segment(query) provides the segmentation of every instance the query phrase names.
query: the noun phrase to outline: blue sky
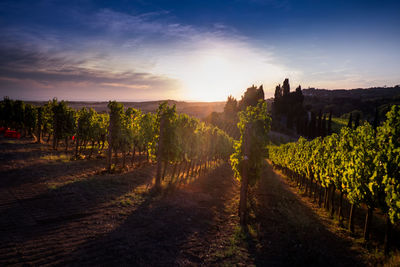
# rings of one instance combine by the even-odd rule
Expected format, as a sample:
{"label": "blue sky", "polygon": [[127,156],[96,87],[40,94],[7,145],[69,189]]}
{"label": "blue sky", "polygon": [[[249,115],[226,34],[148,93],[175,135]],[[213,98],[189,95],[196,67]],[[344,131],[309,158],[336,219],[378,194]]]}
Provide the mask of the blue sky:
{"label": "blue sky", "polygon": [[273,95],[274,87],[288,76],[293,87],[298,85],[330,89],[368,87],[400,84],[400,1],[343,1],[235,0],[195,1],[191,0],[171,1],[162,0],[156,1],[58,1],[42,0],[38,1],[1,1],[0,7],[0,93],[15,98],[33,100],[43,100],[55,97],[71,100],[150,100],[167,99],[212,101],[226,99],[229,94],[239,98],[247,86],[263,84],[267,98]]}

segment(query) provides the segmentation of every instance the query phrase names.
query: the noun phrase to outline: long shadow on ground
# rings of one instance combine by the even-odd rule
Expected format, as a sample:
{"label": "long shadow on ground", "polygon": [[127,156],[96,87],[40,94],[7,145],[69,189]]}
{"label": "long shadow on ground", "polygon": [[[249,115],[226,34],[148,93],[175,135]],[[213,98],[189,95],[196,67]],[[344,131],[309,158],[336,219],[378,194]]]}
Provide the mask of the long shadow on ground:
{"label": "long shadow on ground", "polygon": [[9,170],[8,169],[0,170],[0,185],[1,189],[5,189],[19,186],[30,183],[35,183],[51,181],[59,177],[73,176],[79,174],[90,172],[101,169],[101,166],[105,166],[105,159],[93,159],[91,160],[87,160],[67,161],[57,160],[51,161],[47,160],[31,165]]}
{"label": "long shadow on ground", "polygon": [[[5,205],[0,207],[0,215],[5,221],[0,220],[0,265],[25,264],[42,265],[46,264],[95,265],[112,265],[119,264],[142,265],[154,265],[198,263],[203,261],[204,246],[209,246],[205,238],[199,243],[198,236],[204,236],[208,229],[215,227],[214,217],[215,209],[222,208],[225,202],[222,191],[212,192],[213,197],[198,190],[182,192],[180,188],[165,194],[154,195],[147,187],[154,176],[155,166],[148,165],[128,173],[109,175],[97,175],[65,184],[52,190]],[[222,176],[218,168],[192,182],[194,188],[199,187],[196,183],[204,183],[206,187],[213,183],[214,178]],[[224,189],[229,190],[229,186],[223,185]],[[196,201],[192,200],[195,192]],[[226,173],[226,165],[222,172]]]}
{"label": "long shadow on ground", "polygon": [[166,194],[146,194],[145,199],[127,218],[124,222],[109,233],[84,243],[71,254],[69,264],[75,265],[93,265],[168,266],[183,266],[204,264],[209,256],[208,249],[212,244],[214,235],[210,236],[210,232],[218,231],[218,226],[221,222],[215,218],[216,214],[225,208],[226,199],[230,197],[231,187],[234,186],[231,179],[221,179],[221,172],[230,175],[226,165],[214,170],[199,178],[186,188],[181,188]]}
{"label": "long shadow on ground", "polygon": [[144,167],[127,173],[115,175],[98,175],[66,184],[56,189],[47,191],[35,196],[16,200],[10,196],[9,202],[2,201],[0,207],[0,265],[19,264],[29,264],[40,265],[49,263],[53,264],[64,260],[64,256],[81,243],[100,234],[109,231],[109,225],[120,222],[125,215],[120,213],[129,208],[125,202],[131,202],[135,201],[130,194],[140,186],[145,186],[150,183],[154,175],[153,166],[142,166]]}
{"label": "long shadow on ground", "polygon": [[121,174],[104,174],[86,177],[76,180],[71,180],[54,189],[48,188],[36,195],[34,191],[30,194],[29,188],[20,188],[19,194],[23,197],[16,197],[12,191],[9,191],[9,199],[6,199],[0,203],[0,224],[4,230],[8,225],[15,228],[27,226],[31,226],[68,221],[67,219],[82,216],[86,216],[92,213],[94,209],[105,203],[115,200],[143,184],[150,183],[153,176],[153,166],[143,166],[142,168],[129,172]]}
{"label": "long shadow on ground", "polygon": [[250,226],[258,232],[257,238],[247,238],[248,247],[255,259],[256,265],[261,266],[355,266],[364,265],[361,261],[361,256],[351,248],[352,245],[350,241],[342,239],[326,229],[320,218],[316,215],[312,209],[308,207],[289,189],[287,184],[283,183],[278,175],[274,173],[271,166],[268,166],[264,173],[262,178],[257,187],[254,191],[252,205],[253,216],[250,222]]}
{"label": "long shadow on ground", "polygon": [[[339,266],[362,265],[358,254],[351,249],[351,244],[328,231],[318,216],[295,195],[290,190],[271,169],[267,168],[254,194],[249,231],[258,232],[255,237],[246,239],[241,247],[219,256],[214,256],[230,247],[231,229],[225,227],[229,219],[233,229],[237,224],[236,205],[232,200],[237,198],[238,189],[232,178],[232,172],[229,165],[225,164],[195,179],[177,180],[161,194],[155,194],[146,187],[154,176],[155,166],[147,165],[128,173],[110,175],[98,174],[66,183],[56,188],[9,203],[6,196],[0,196],[0,260],[0,264],[67,265],[106,265],[156,266],[221,265],[250,264],[254,263],[259,266]],[[2,184],[7,188],[19,185],[22,190],[27,190],[28,181],[34,182],[40,180],[40,168],[46,166],[38,166],[39,170],[26,168],[8,177],[12,185]],[[85,168],[87,163],[54,163],[48,171],[55,173],[44,179],[52,181],[69,168],[72,176]],[[19,177],[32,171],[31,178]],[[232,207],[227,209],[228,201]]]}

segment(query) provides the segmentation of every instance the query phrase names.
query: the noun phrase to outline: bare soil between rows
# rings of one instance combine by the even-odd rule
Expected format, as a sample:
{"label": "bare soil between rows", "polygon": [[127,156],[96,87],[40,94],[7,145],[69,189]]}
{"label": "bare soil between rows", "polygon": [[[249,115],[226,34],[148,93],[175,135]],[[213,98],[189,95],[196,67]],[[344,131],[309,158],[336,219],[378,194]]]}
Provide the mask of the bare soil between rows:
{"label": "bare soil between rows", "polygon": [[363,266],[368,264],[364,259],[364,251],[351,240],[336,232],[301,198],[270,167],[266,168],[260,181],[250,193],[251,204],[249,227],[243,230],[239,226],[237,211],[239,196],[239,184],[234,178],[229,164],[221,163],[199,176],[171,182],[166,178],[163,192],[159,194],[153,193],[152,186],[156,167],[152,164],[142,164],[119,173],[109,174],[104,172],[105,159],[97,159],[70,161],[63,151],[52,151],[47,144],[32,144],[30,140],[13,141],[0,139],[0,266],[42,265],[97,266],[258,266]]}

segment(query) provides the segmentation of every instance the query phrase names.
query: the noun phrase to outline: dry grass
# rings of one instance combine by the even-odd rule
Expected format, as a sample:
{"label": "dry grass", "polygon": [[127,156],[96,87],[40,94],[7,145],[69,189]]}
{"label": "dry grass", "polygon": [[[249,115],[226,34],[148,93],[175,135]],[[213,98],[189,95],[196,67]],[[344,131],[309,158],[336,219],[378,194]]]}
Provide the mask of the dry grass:
{"label": "dry grass", "polygon": [[[0,155],[11,158],[3,164],[14,168],[3,168],[0,183],[0,265],[66,265],[70,264],[87,265],[114,265],[227,266],[352,265],[367,265],[368,260],[380,257],[378,253],[366,249],[322,212],[269,168],[266,169],[258,186],[251,190],[249,203],[250,213],[249,225],[245,228],[240,228],[237,213],[240,183],[235,180],[229,164],[219,163],[206,173],[172,181],[168,175],[163,183],[163,194],[157,194],[152,190],[155,174],[155,164],[138,164],[123,170],[116,169],[114,173],[105,173],[105,159],[69,160],[67,154],[61,151],[49,153],[47,144],[37,145],[20,142],[0,147]],[[396,266],[400,254],[395,254],[387,261],[385,266]]]}

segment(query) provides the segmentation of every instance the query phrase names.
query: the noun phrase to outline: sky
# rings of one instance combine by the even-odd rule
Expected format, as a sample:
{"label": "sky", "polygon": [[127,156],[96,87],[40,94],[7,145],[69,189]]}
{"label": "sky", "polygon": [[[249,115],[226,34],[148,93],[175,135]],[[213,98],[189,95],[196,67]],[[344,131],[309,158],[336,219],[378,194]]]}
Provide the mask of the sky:
{"label": "sky", "polygon": [[170,99],[192,101],[224,101],[230,94],[239,99],[247,87],[263,84],[266,97],[272,97],[276,86],[288,77],[293,90],[296,86],[332,89],[348,89],[400,84],[400,1],[340,0],[336,1],[298,0],[196,0],[137,0],[103,1],[87,0],[75,1],[39,0],[35,1],[1,0],[0,8],[0,95],[23,100],[47,100],[55,97],[66,100],[119,101],[140,101]]}

